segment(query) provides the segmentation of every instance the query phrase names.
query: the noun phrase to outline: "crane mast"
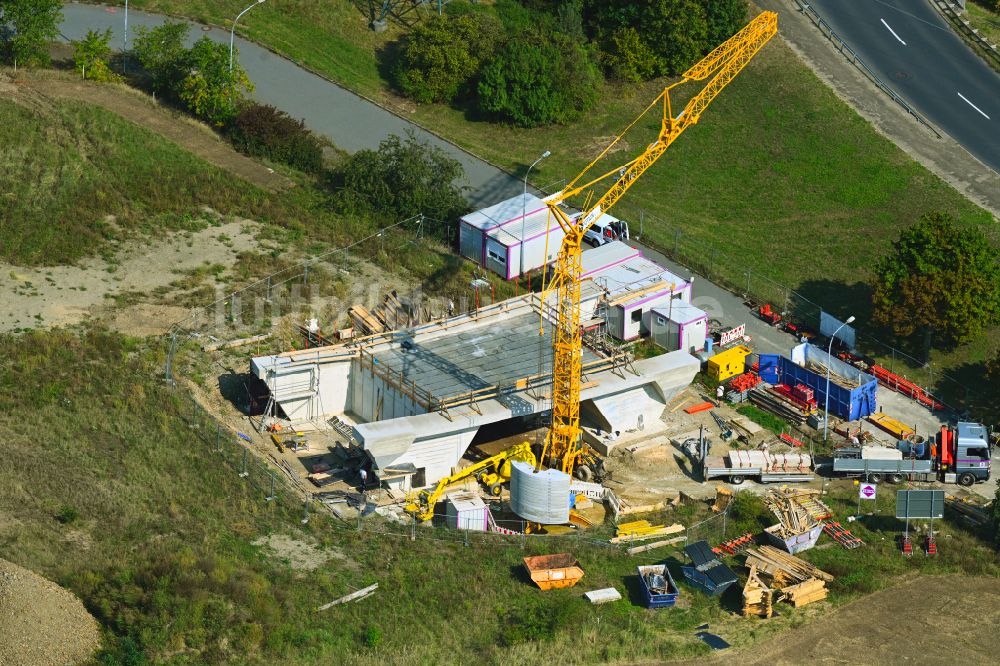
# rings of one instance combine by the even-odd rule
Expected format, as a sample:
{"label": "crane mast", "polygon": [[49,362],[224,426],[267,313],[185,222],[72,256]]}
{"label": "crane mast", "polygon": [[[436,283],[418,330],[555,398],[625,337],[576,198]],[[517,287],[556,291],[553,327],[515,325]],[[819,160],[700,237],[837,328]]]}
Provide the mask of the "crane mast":
{"label": "crane mast", "polygon": [[[579,418],[581,383],[582,346],[580,293],[582,245],[585,233],[599,217],[617,203],[627,191],[659,158],[685,129],[698,122],[705,109],[777,32],[777,14],[764,11],[733,36],[684,73],[681,80],[667,87],[622,133],[626,132],[655,106],[662,105],[662,121],[657,139],[636,158],[583,184],[577,185],[592,167],[620,140],[621,134],[564,189],[546,200],[550,212],[565,234],[557,256],[554,273],[548,289],[556,294],[556,319],[553,334],[553,372],[552,421],[540,461],[571,475],[583,450],[580,446],[581,432]],[[673,88],[690,80],[704,80],[714,73],[714,77],[690,100],[676,117],[671,114],[670,92]],[[602,181],[617,176],[612,184],[593,204],[588,201],[582,214],[574,219],[559,206],[574,196],[593,192],[592,188]]]}

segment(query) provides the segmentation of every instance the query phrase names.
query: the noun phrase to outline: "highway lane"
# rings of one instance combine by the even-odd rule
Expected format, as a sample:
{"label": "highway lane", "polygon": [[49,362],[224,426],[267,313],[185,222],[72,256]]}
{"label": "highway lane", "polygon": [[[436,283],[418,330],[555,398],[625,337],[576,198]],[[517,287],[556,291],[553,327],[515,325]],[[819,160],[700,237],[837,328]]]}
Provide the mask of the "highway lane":
{"label": "highway lane", "polygon": [[[487,206],[522,192],[521,180],[477,158],[458,147],[345,89],[252,42],[236,37],[235,44],[239,51],[239,61],[255,85],[254,98],[261,103],[270,104],[297,118],[302,118],[310,128],[329,137],[337,146],[352,153],[362,149],[375,149],[381,141],[391,134],[402,135],[411,130],[419,139],[441,148],[462,164],[469,188],[466,197],[473,206]],[[63,7],[64,20],[59,28],[65,41],[81,39],[89,29],[113,31],[112,48],[121,48],[125,14],[121,8],[69,3]],[[131,45],[137,26],[156,27],[169,20],[164,16],[129,9],[129,40]],[[205,35],[228,46],[230,35],[227,31],[187,21],[191,26],[189,44]]]}
{"label": "highway lane", "polygon": [[927,0],[818,0],[810,3],[817,11],[866,63],[879,76],[918,112],[947,133],[976,157],[1000,174],[1000,76],[978,57],[960,38]]}

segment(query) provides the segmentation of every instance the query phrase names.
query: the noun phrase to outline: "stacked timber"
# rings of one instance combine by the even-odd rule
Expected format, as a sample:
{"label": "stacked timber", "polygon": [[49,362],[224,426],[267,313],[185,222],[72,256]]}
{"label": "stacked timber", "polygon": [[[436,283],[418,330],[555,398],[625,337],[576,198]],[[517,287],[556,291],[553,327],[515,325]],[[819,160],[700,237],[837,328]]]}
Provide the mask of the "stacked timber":
{"label": "stacked timber", "polygon": [[812,578],[804,582],[786,587],[781,590],[781,595],[779,600],[787,600],[795,607],[799,607],[826,598],[827,592],[824,581],[816,578]]}
{"label": "stacked timber", "polygon": [[669,525],[652,525],[648,520],[642,520],[619,524],[616,533],[616,537],[610,539],[610,543],[615,544],[628,543],[646,540],[667,535],[676,534],[685,530],[684,526],[679,524]]}
{"label": "stacked timber", "polygon": [[[758,610],[761,603],[755,593],[759,586],[767,587],[770,582],[769,589],[781,591],[774,601],[787,601],[796,607],[824,599],[827,595],[826,583],[832,582],[833,576],[796,557],[771,546],[762,546],[758,549],[748,550],[746,564],[750,569],[752,576],[760,579],[759,583],[752,584],[748,578],[748,585],[751,589],[750,599],[755,600],[755,604],[751,606],[751,610]],[[748,598],[745,592],[744,598],[746,607]]]}
{"label": "stacked timber", "polygon": [[360,330],[366,335],[382,333],[386,330],[385,325],[371,313],[368,309],[361,305],[354,305],[349,308],[348,313],[350,318],[354,324],[354,328]]}
{"label": "stacked timber", "polygon": [[770,490],[765,497],[765,503],[771,511],[778,519],[781,533],[798,534],[808,530],[815,526],[818,521],[810,515],[809,511],[801,504],[797,500],[795,495],[785,491],[786,489]]}
{"label": "stacked timber", "polygon": [[747,582],[743,590],[743,605],[742,612],[745,618],[755,616],[769,618],[773,615],[774,592],[762,579],[758,573],[755,565],[751,565]]}
{"label": "stacked timber", "polygon": [[808,415],[796,404],[767,385],[761,385],[749,391],[748,398],[751,403],[767,411],[777,415],[797,425],[805,425]]}

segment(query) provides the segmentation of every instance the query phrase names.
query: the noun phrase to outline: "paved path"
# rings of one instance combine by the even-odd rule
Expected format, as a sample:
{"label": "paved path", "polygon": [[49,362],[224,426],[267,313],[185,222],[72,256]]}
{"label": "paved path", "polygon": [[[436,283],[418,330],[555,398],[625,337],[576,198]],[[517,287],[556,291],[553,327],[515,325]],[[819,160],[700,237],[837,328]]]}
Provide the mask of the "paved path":
{"label": "paved path", "polygon": [[[239,50],[239,60],[256,86],[254,97],[259,102],[273,105],[306,122],[309,127],[327,136],[339,147],[351,152],[374,147],[391,134],[403,135],[408,130],[413,131],[418,138],[443,149],[463,165],[470,190],[467,197],[474,206],[485,206],[516,195],[523,188],[522,181],[353,93],[249,41],[236,37],[236,45]],[[119,8],[69,3],[63,7],[64,20],[60,27],[64,40],[81,39],[89,29],[114,31],[113,43],[120,48],[124,25],[124,12]],[[129,9],[130,42],[137,26],[156,27],[171,19],[162,16]],[[205,35],[228,46],[230,36],[227,31],[190,22],[192,27],[189,44]]]}
{"label": "paved path", "polygon": [[876,2],[845,2],[841,0],[812,0],[812,6],[876,73],[919,112],[958,141],[981,161],[1000,173],[1000,76],[966,45],[934,7],[925,0],[880,0]]}

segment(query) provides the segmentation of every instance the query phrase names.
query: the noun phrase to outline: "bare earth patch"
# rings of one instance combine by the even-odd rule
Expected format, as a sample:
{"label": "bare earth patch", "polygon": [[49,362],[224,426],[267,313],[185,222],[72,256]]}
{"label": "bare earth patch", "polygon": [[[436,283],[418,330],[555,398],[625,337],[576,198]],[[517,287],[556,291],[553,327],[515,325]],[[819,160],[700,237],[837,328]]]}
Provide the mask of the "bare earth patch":
{"label": "bare earth patch", "polygon": [[63,666],[82,663],[91,657],[100,644],[99,625],[74,594],[37,574],[0,558],[0,666]]}
{"label": "bare earth patch", "polygon": [[272,534],[265,537],[261,537],[252,542],[255,546],[263,546],[274,553],[277,558],[287,561],[292,570],[313,571],[332,559],[340,560],[352,568],[357,565],[338,549],[330,547],[322,548],[310,542],[283,534]]}
{"label": "bare earth patch", "polygon": [[[195,232],[179,232],[145,243],[129,243],[116,254],[114,265],[95,257],[75,266],[28,268],[0,264],[0,331],[76,324],[106,308],[108,297],[130,293],[144,294],[182,278],[181,272],[210,264],[232,265],[239,252],[256,248],[256,224],[248,221],[236,221]],[[111,312],[109,323],[112,328],[134,335],[147,335],[165,332],[171,324],[188,314],[185,308],[140,303]]]}
{"label": "bare earth patch", "polygon": [[1000,637],[994,629],[1000,619],[1000,583],[997,579],[949,576],[945,577],[918,577],[899,586],[864,597],[818,619],[807,626],[761,643],[741,656],[740,663],[766,665],[821,664],[887,664],[910,663],[939,664],[995,664],[1000,653]]}

